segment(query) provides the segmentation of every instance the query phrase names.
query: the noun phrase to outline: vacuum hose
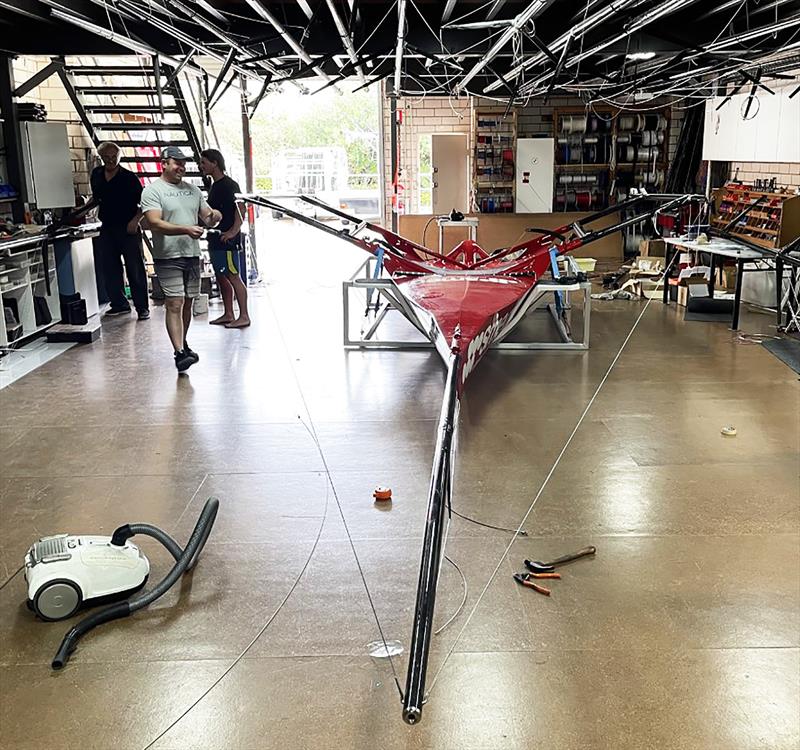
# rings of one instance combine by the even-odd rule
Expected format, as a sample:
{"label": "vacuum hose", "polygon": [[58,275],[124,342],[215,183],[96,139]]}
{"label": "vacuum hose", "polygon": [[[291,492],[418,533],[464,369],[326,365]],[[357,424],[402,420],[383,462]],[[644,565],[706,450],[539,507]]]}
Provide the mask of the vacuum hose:
{"label": "vacuum hose", "polygon": [[117,529],[112,536],[111,544],[122,546],[133,536],[139,534],[150,536],[158,540],[172,554],[176,561],[169,573],[152,590],[145,592],[126,601],[114,604],[86,617],[73,627],[65,636],[51,664],[55,671],[65,666],[81,637],[94,628],[101,624],[128,616],[152,603],[166,593],[184,573],[193,569],[212,529],[218,511],[219,503],[218,498],[212,497],[207,500],[188,542],[184,550],[164,531],[148,524],[127,524]]}

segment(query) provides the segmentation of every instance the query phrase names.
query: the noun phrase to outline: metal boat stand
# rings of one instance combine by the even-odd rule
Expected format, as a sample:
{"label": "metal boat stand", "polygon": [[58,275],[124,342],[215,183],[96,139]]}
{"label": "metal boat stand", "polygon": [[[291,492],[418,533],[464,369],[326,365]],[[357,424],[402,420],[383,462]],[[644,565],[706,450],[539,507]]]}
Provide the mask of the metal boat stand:
{"label": "metal boat stand", "polygon": [[[394,281],[387,277],[376,277],[375,270],[377,259],[369,256],[342,285],[343,333],[343,346],[349,349],[398,349],[433,348],[424,325],[414,310],[397,290]],[[591,301],[591,282],[587,281],[565,284],[550,279],[538,281],[531,298],[525,316],[543,308],[548,311],[561,341],[500,341],[490,348],[502,350],[588,350],[590,337]],[[376,336],[390,311],[399,311],[420,333],[425,340],[403,339],[378,339]],[[578,341],[574,340],[572,333],[559,315],[555,301],[560,293],[562,305],[567,314],[571,313],[573,296],[579,298],[582,311],[582,328],[581,337]],[[355,310],[365,310],[365,305],[355,306],[351,294],[356,289],[374,293],[370,299],[370,309],[375,315],[366,318]],[[566,275],[577,276],[579,269],[572,256],[562,256],[567,265]],[[357,336],[352,335],[366,320],[369,324],[361,328]],[[378,302],[372,301],[377,291]]]}

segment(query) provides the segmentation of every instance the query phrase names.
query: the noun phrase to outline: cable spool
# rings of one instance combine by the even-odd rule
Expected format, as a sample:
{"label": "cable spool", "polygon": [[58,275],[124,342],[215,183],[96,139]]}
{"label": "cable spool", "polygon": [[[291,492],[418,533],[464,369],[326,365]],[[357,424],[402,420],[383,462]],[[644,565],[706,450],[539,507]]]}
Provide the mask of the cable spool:
{"label": "cable spool", "polygon": [[581,163],[583,155],[581,146],[568,146],[568,163],[576,164]]}
{"label": "cable spool", "polygon": [[647,162],[658,158],[659,150],[657,146],[640,146],[637,150],[637,160],[641,162]]}
{"label": "cable spool", "polygon": [[633,162],[635,153],[634,147],[630,145],[626,146],[622,146],[619,150],[619,160],[623,162]]}
{"label": "cable spool", "polygon": [[576,190],[566,190],[566,204],[567,208],[574,208],[576,204]]}
{"label": "cable spool", "polygon": [[563,115],[561,122],[561,132],[567,134],[582,134],[586,132],[587,126],[587,119],[585,115]]}
{"label": "cable spool", "polygon": [[635,120],[633,115],[625,115],[620,117],[619,122],[619,129],[623,131],[634,131]]}
{"label": "cable spool", "polygon": [[663,131],[645,130],[642,134],[642,146],[655,146],[663,143],[664,137]]}
{"label": "cable spool", "polygon": [[644,115],[644,127],[646,130],[657,131],[664,131],[667,126],[667,120],[663,115],[654,113]]}
{"label": "cable spool", "polygon": [[627,144],[631,143],[632,139],[632,133],[622,133],[617,136],[617,143],[621,145],[623,144]]}
{"label": "cable spool", "polygon": [[575,203],[578,210],[585,211],[589,210],[592,205],[592,194],[588,191],[578,191],[575,195]]}
{"label": "cable spool", "polygon": [[566,191],[560,191],[556,193],[555,198],[556,207],[563,211],[567,210],[566,209]]}
{"label": "cable spool", "polygon": [[664,170],[659,169],[644,172],[635,176],[635,180],[638,184],[657,185],[662,183],[664,179]]}
{"label": "cable spool", "polygon": [[585,160],[589,163],[597,163],[597,147],[594,145],[589,145],[585,147]]}

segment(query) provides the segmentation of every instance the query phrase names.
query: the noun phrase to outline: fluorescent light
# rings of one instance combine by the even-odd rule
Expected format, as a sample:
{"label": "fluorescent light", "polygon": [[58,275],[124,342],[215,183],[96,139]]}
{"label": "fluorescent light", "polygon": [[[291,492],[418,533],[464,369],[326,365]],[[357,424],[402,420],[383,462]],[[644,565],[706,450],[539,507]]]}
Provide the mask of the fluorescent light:
{"label": "fluorescent light", "polygon": [[655,57],[656,53],[652,51],[646,51],[644,52],[635,52],[627,54],[626,57],[627,59],[637,61],[642,61],[649,60]]}

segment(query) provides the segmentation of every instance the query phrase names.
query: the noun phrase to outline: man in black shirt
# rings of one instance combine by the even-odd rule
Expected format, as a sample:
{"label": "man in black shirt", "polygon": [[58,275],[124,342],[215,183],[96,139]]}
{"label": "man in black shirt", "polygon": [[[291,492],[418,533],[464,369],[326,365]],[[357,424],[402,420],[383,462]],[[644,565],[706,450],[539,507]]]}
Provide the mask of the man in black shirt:
{"label": "man in black shirt", "polygon": [[[217,228],[221,234],[209,236],[208,244],[212,265],[215,271],[224,307],[223,315],[211,321],[212,325],[223,325],[228,328],[243,328],[250,325],[247,303],[247,289],[240,275],[239,268],[239,242],[242,219],[236,200],[236,193],[241,192],[239,184],[225,174],[225,163],[222,154],[213,148],[202,152],[199,166],[202,173],[213,179],[208,198],[208,206],[221,212],[222,218]],[[233,300],[234,294],[239,308],[239,317],[234,316]]]}
{"label": "man in black shirt", "polygon": [[107,142],[99,145],[97,151],[104,164],[92,170],[90,182],[94,200],[99,201],[99,217],[102,224],[98,241],[106,289],[111,305],[106,315],[129,314],[130,306],[124,294],[123,258],[132,297],[140,321],[150,318],[146,273],[144,265],[139,224],[142,216],[139,206],[142,187],[138,177],[130,171],[120,166],[120,149],[115,143]]}

